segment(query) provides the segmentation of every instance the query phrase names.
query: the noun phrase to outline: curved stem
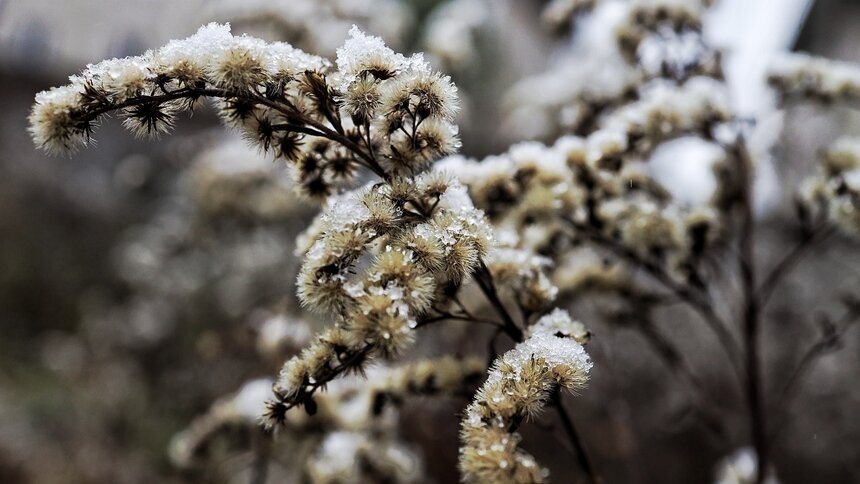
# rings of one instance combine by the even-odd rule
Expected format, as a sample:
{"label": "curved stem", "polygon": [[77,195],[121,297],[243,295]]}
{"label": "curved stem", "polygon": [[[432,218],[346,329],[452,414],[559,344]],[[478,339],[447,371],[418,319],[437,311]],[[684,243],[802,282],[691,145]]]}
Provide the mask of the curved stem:
{"label": "curved stem", "polygon": [[836,233],[835,227],[825,227],[804,236],[802,240],[778,262],[767,276],[756,293],[761,307],[765,306],[776,288],[787,274],[797,267],[801,260],[814,248],[828,239]]}
{"label": "curved stem", "polygon": [[480,265],[474,275],[474,278],[487,299],[491,304],[502,319],[504,323],[503,329],[515,342],[522,342],[524,337],[522,329],[516,324],[499,298],[491,273],[482,259]]}
{"label": "curved stem", "polygon": [[847,312],[835,326],[835,330],[824,334],[806,351],[782,389],[776,403],[772,408],[780,412],[768,438],[771,442],[779,436],[785,427],[784,423],[787,416],[787,407],[792,399],[804,382],[804,378],[816,363],[825,355],[837,350],[846,332],[857,322],[860,315],[860,305],[850,308]]}
{"label": "curved stem", "polygon": [[556,391],[551,398],[551,404],[556,410],[559,416],[566,434],[569,440],[574,447],[577,459],[581,468],[587,477],[587,481],[593,484],[598,484],[603,482],[595,470],[591,462],[572,421],[563,404],[563,400],[560,392]]}
{"label": "curved stem", "polygon": [[651,319],[644,316],[637,327],[646,340],[669,368],[671,372],[678,376],[681,381],[685,383],[693,398],[697,400],[700,411],[700,417],[707,428],[713,432],[718,438],[725,438],[726,431],[718,411],[712,403],[713,398],[709,395],[706,385],[692,371],[679,350],[666,336],[659,332]]}
{"label": "curved stem", "polygon": [[643,259],[632,251],[616,243],[589,227],[566,217],[563,219],[578,233],[585,236],[593,243],[608,250],[635,266],[642,268],[654,279],[697,312],[717,337],[728,358],[731,365],[740,379],[743,380],[743,371],[739,365],[742,353],[734,337],[714,310],[712,305],[707,296],[675,281],[668,273],[651,261]]}

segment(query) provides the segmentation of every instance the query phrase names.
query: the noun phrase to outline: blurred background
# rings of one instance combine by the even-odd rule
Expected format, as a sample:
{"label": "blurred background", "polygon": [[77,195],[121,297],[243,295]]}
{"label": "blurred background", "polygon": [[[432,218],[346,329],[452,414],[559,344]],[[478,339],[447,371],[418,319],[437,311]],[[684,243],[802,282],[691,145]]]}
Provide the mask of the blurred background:
{"label": "blurred background", "polygon": [[[316,210],[294,200],[283,168],[249,150],[205,108],[179,123],[176,134],[157,141],[137,141],[112,119],[99,128],[98,145],[65,158],[48,157],[35,149],[25,128],[34,93],[61,83],[88,63],[115,56],[138,55],[173,38],[184,38],[208,21],[231,21],[234,33],[249,32],[270,40],[287,40],[307,51],[332,56],[354,22],[401,52],[425,51],[438,68],[451,74],[461,90],[465,109],[460,121],[464,154],[477,157],[504,151],[511,143],[527,139],[553,140],[556,133],[532,113],[515,110],[505,99],[519,81],[568,61],[567,37],[544,25],[540,0],[269,0],[138,0],[0,0],[0,482],[67,483],[229,481],[218,469],[191,475],[176,470],[166,457],[169,440],[219,397],[237,390],[246,380],[275,374],[284,352],[261,350],[261,334],[277,317],[300,314],[292,285],[299,261],[293,256],[294,239]],[[707,482],[713,477],[713,463],[734,448],[708,441],[699,426],[685,417],[660,364],[631,331],[597,326],[592,351],[597,362],[592,387],[571,406],[584,440],[608,482]],[[853,0],[718,0],[711,23],[715,38],[730,52],[727,71],[739,102],[751,117],[761,112],[764,67],[772,53],[797,49],[836,59],[860,62],[860,2]],[[860,397],[857,386],[860,345],[855,331],[840,354],[823,359],[774,455],[782,482],[860,482]],[[772,178],[779,185],[793,185],[811,171],[816,153],[840,135],[860,133],[859,118],[850,108],[791,107],[780,126]],[[406,412],[409,437],[424,449],[432,479],[442,483],[456,481],[456,414],[467,402],[462,399],[445,403],[431,412]],[[799,273],[778,297],[815,312],[820,295],[860,284],[860,270],[850,249],[836,247]],[[670,319],[673,337],[688,344],[692,360],[716,387],[733,393],[730,376],[707,364],[714,351],[689,328]],[[551,468],[556,482],[567,482],[565,455],[557,455],[539,428],[527,428],[525,444]],[[781,239],[791,194],[776,189],[764,217],[768,230],[764,238]],[[768,349],[776,380],[781,376],[779,362],[793,362],[799,345]],[[743,408],[726,404],[737,423],[736,447],[745,443]],[[777,303],[771,316],[778,322],[800,317]],[[766,331],[787,332],[800,343],[806,338],[795,329],[769,326]]]}

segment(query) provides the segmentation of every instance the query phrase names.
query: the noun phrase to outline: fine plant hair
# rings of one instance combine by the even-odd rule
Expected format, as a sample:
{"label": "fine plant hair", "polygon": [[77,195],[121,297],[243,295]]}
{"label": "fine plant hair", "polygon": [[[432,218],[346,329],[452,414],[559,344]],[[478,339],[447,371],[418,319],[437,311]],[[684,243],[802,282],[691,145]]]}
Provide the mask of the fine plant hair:
{"label": "fine plant hair", "polygon": [[[209,23],[192,36],[138,56],[92,64],[67,84],[38,94],[29,121],[35,145],[51,153],[68,153],[88,144],[100,120],[113,113],[136,136],[157,136],[172,131],[178,115],[211,103],[225,123],[241,133],[248,143],[289,166],[297,196],[320,205],[320,212],[295,241],[301,261],[295,285],[302,307],[329,324],[316,334],[299,318],[268,320],[258,343],[262,353],[287,359],[273,380],[256,380],[218,402],[173,440],[170,457],[179,467],[199,467],[218,436],[239,432],[253,449],[252,481],[263,482],[274,455],[302,450],[298,474],[311,482],[421,482],[425,469],[418,451],[403,442],[395,420],[405,402],[416,397],[469,397],[460,422],[459,472],[464,482],[545,482],[550,472],[521,445],[520,426],[553,409],[583,479],[601,483],[601,471],[589,458],[589,444],[568,414],[563,396],[585,392],[593,362],[584,348],[593,335],[571,315],[584,300],[600,301],[595,317],[638,332],[684,388],[696,416],[714,439],[729,443],[733,425],[689,360],[688,350],[664,333],[656,322],[665,306],[680,306],[721,351],[719,366],[743,396],[749,448],[739,447],[717,464],[718,479],[739,474],[744,462],[753,462],[743,481],[762,483],[776,478],[771,449],[785,425],[788,407],[819,358],[836,350],[860,314],[860,299],[843,297],[844,316],[828,319],[786,382],[765,382],[762,330],[773,295],[803,259],[837,238],[854,244],[860,232],[860,140],[844,138],[822,152],[816,172],[794,190],[798,240],[769,268],[760,262],[757,180],[771,161],[756,143],[756,127],[733,110],[722,70],[722,53],[704,39],[702,15],[711,2],[694,0],[635,0],[625,3],[607,33],[610,43],[585,65],[563,61],[549,71],[522,80],[507,93],[505,131],[545,140],[515,143],[502,153],[475,160],[458,154],[458,91],[450,77],[433,70],[420,53],[407,58],[354,27],[333,62],[282,43],[232,35],[228,26]],[[855,103],[860,95],[860,67],[794,54],[772,66],[768,80],[782,103]],[[661,145],[689,137],[719,152],[709,172],[717,187],[705,203],[690,203],[651,170],[649,162]],[[230,186],[201,170],[192,189],[214,211],[284,213],[286,205],[256,172]],[[452,356],[407,362],[426,326],[462,321],[489,339],[490,361]],[[600,18],[601,1],[554,0],[544,9],[544,20],[559,36],[569,35],[590,14]],[[463,52],[445,52],[448,63],[478,55],[479,47],[463,43]],[[258,188],[253,202],[241,199],[250,184]],[[510,350],[497,354],[494,344],[506,337]]]}

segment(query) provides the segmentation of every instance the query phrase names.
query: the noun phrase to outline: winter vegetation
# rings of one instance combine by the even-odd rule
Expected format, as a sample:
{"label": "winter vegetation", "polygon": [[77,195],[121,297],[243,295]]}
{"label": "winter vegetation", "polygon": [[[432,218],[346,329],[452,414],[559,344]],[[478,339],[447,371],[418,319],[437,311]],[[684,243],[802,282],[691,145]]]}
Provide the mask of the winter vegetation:
{"label": "winter vegetation", "polygon": [[[50,155],[85,158],[115,117],[133,137],[167,139],[191,117],[214,113],[223,126],[185,151],[179,187],[118,241],[110,256],[123,286],[122,297],[90,303],[81,318],[91,334],[107,334],[86,350],[61,338],[56,351],[81,361],[78,379],[144,348],[178,347],[165,357],[165,375],[203,354],[207,359],[182,386],[196,395],[224,378],[233,386],[177,425],[164,451],[173,477],[202,482],[414,483],[457,479],[466,483],[641,482],[803,483],[798,465],[834,481],[859,477],[857,444],[831,452],[842,431],[860,437],[851,413],[817,414],[812,394],[849,410],[860,398],[850,379],[855,378],[860,298],[849,275],[822,276],[821,261],[837,253],[842,269],[853,272],[860,227],[860,139],[847,134],[819,147],[802,175],[782,177],[783,127],[796,109],[817,109],[823,116],[860,100],[860,66],[807,54],[782,53],[771,59],[765,80],[772,96],[754,116],[737,108],[737,85],[724,67],[731,54],[710,35],[712,2],[703,0],[556,0],[533,3],[538,33],[518,32],[515,1],[451,0],[431,9],[393,0],[212,2],[207,13],[232,23],[207,23],[189,37],[131,56],[90,64],[63,85],[37,93],[27,121],[33,144]],[[502,82],[480,69],[506,61],[537,36],[553,49],[551,61]],[[812,431],[827,437],[824,451],[802,443]],[[123,160],[127,179],[149,162]],[[149,377],[152,392],[167,393],[162,385],[160,373]],[[94,471],[74,481],[112,479]],[[147,378],[119,377],[130,387]],[[109,356],[87,361],[87,351]]]}

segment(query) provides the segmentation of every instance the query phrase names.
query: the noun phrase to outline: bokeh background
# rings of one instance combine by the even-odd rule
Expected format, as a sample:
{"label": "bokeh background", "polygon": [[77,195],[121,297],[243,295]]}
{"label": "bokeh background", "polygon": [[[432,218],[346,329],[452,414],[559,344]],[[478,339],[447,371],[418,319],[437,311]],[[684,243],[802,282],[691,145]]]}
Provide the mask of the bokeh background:
{"label": "bokeh background", "polygon": [[[216,0],[0,0],[0,482],[67,483],[226,481],[230,462],[193,475],[177,471],[166,458],[169,439],[220,396],[235,391],[247,379],[273,375],[280,363],[277,353],[261,356],[259,333],[273,315],[299,313],[292,284],[298,262],[292,253],[293,240],[315,211],[293,200],[282,168],[246,152],[210,111],[200,110],[160,142],[135,140],[113,119],[99,128],[97,146],[62,159],[35,150],[26,131],[26,118],[35,93],[61,83],[84,65],[107,57],[133,55],[190,34],[207,21],[232,21],[234,32],[248,31],[272,40],[286,39],[303,48],[331,56],[353,21],[405,52],[437,49],[433,60],[453,75],[467,101],[462,126],[463,152],[471,157],[500,152],[528,136],[504,124],[504,95],[522,77],[551,69],[566,41],[540,23],[541,0],[492,0],[465,2],[458,16],[475,23],[469,35],[479,53],[465,64],[444,56],[444,46],[459,39],[439,23],[444,2],[429,0],[389,0],[373,15],[325,23],[307,13],[315,2]],[[713,477],[713,463],[733,449],[710,441],[686,413],[666,372],[634,332],[599,326],[591,350],[597,362],[592,387],[570,408],[597,465],[609,482],[707,482]],[[842,351],[821,361],[774,453],[782,482],[860,482],[859,332],[851,332]],[[719,6],[722,38],[737,52],[752,52],[736,69],[761,74],[769,53],[796,49],[847,61],[860,61],[860,3],[853,0],[724,0]],[[810,335],[792,321],[829,308],[818,302],[840,290],[860,288],[860,265],[849,245],[839,243],[794,276],[773,307],[765,330],[788,342],[765,350],[774,381],[784,378]],[[798,107],[788,110],[776,149],[775,184],[789,188],[811,171],[816,153],[839,136],[860,132],[860,119],[850,107]],[[432,409],[404,412],[407,435],[424,449],[433,480],[456,481],[456,414],[467,402],[461,398]],[[717,364],[712,342],[697,337],[701,329],[685,324],[685,314],[668,314],[661,323],[689,350],[692,363],[726,396],[724,405],[736,428],[735,446],[745,443],[744,411],[728,374]],[[780,252],[790,210],[790,191],[777,189],[764,219],[765,259]],[[540,427],[525,430],[527,445],[550,466],[557,482],[570,482],[564,455]],[[218,194],[237,185],[252,196],[245,207],[218,199]],[[739,97],[756,100],[755,80],[738,80]]]}

